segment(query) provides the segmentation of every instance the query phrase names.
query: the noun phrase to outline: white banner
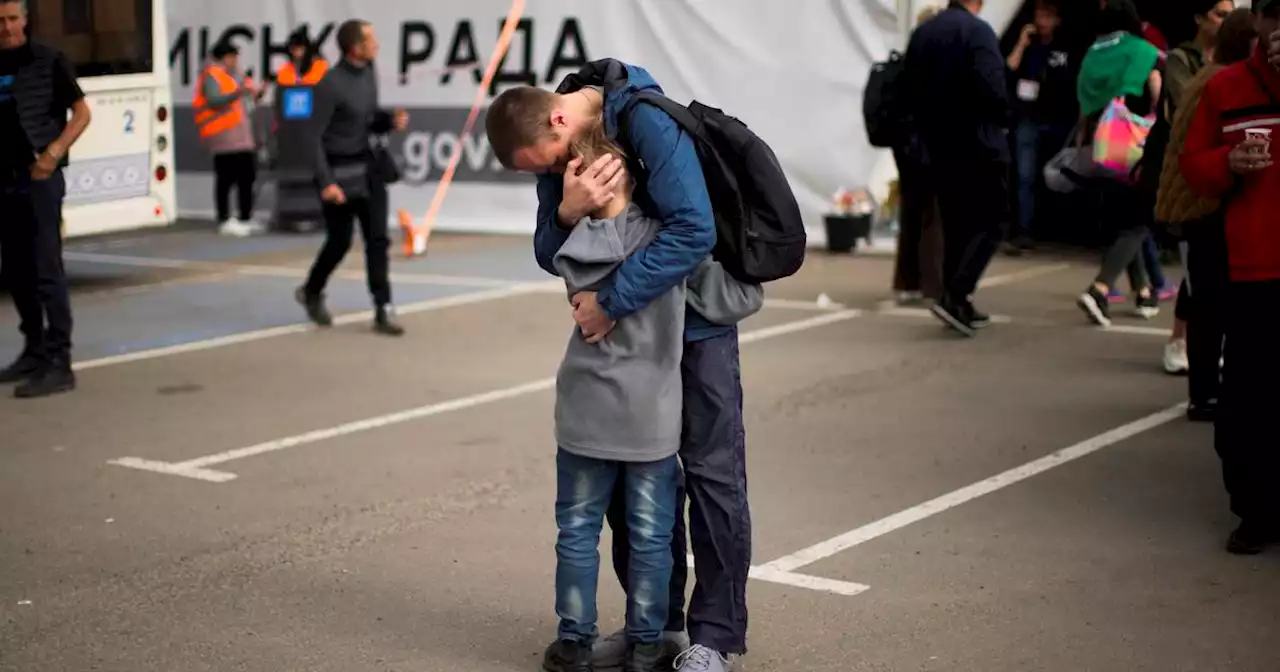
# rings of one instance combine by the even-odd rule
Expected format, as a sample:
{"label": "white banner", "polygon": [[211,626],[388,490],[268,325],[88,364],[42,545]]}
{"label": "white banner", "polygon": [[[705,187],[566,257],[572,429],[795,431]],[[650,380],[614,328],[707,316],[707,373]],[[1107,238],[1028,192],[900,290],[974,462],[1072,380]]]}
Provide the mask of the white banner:
{"label": "white banner", "polygon": [[[742,119],[770,144],[780,158],[815,235],[831,195],[838,187],[885,189],[868,181],[883,153],[867,145],[861,114],[862,92],[871,63],[902,46],[895,0],[843,0],[792,2],[754,0],[530,0],[490,98],[514,83],[552,87],[586,61],[610,56],[648,68],[670,97],[685,103],[695,98]],[[516,232],[532,232],[536,202],[531,178],[501,171],[484,137],[458,138],[509,5],[501,0],[382,0],[376,3],[341,0],[171,0],[169,13],[172,75],[179,124],[177,143],[181,211],[186,215],[207,215],[211,210],[208,172],[211,162],[196,140],[188,106],[204,53],[221,38],[228,37],[240,48],[242,66],[257,78],[282,66],[287,36],[301,25],[322,42],[324,56],[336,60],[336,26],[350,17],[371,21],[383,45],[378,65],[382,106],[408,108],[411,129],[393,140],[407,167],[405,181],[393,188],[392,207],[423,216],[452,154],[462,151],[462,160],[437,224],[441,229]]]}

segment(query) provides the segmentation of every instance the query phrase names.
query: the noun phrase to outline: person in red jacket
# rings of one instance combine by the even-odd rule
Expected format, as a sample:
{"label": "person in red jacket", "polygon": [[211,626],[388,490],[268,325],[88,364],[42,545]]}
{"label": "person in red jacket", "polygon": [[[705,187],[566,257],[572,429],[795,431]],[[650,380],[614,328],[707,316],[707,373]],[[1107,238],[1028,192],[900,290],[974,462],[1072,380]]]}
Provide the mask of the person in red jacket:
{"label": "person in red jacket", "polygon": [[1274,346],[1280,326],[1280,210],[1280,166],[1276,166],[1268,132],[1280,130],[1280,71],[1268,62],[1268,39],[1280,26],[1280,0],[1255,0],[1253,10],[1261,40],[1250,59],[1226,68],[1208,83],[1188,133],[1180,164],[1189,186],[1205,196],[1223,199],[1230,279],[1226,311],[1225,363],[1215,439],[1233,512],[1242,520],[1227,542],[1228,551],[1239,554],[1254,554],[1280,541],[1280,449],[1271,420],[1280,399],[1280,358],[1275,357]]}

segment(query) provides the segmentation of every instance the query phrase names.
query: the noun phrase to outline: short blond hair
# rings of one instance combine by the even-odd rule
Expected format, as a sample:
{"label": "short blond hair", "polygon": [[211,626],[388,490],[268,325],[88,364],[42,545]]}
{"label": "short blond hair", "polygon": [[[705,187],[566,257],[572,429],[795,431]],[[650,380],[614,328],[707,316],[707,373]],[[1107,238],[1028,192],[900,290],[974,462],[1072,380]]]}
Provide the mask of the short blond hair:
{"label": "short blond hair", "polygon": [[603,120],[592,120],[588,127],[582,131],[579,137],[573,139],[570,144],[570,149],[575,157],[581,158],[581,167],[584,169],[593,163],[596,159],[606,155],[615,156],[625,161],[627,157],[626,153],[617,142],[609,138],[603,127]]}
{"label": "short blond hair", "polygon": [[916,23],[917,27],[935,17],[942,12],[942,8],[936,5],[927,5],[921,9],[916,18]]}

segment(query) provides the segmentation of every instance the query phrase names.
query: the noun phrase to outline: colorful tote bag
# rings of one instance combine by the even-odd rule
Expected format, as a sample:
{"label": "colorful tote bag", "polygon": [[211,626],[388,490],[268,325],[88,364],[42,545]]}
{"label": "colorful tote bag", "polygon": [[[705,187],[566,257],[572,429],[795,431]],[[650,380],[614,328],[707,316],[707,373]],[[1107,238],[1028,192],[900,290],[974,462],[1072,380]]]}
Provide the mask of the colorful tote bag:
{"label": "colorful tote bag", "polygon": [[1146,140],[1155,122],[1155,115],[1141,116],[1130,111],[1122,96],[1110,101],[1094,132],[1093,160],[1100,173],[1111,178],[1128,182],[1134,181],[1133,172],[1142,157]]}

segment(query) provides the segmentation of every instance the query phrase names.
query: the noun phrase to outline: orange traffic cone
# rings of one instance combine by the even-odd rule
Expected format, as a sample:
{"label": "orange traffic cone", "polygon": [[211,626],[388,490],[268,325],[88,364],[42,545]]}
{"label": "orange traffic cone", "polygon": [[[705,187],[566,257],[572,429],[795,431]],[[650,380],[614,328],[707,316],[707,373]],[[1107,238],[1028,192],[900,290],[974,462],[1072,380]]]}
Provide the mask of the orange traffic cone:
{"label": "orange traffic cone", "polygon": [[404,256],[409,257],[425,254],[427,244],[431,231],[431,226],[420,228],[414,225],[411,215],[404,209],[397,212],[403,240],[402,247]]}

